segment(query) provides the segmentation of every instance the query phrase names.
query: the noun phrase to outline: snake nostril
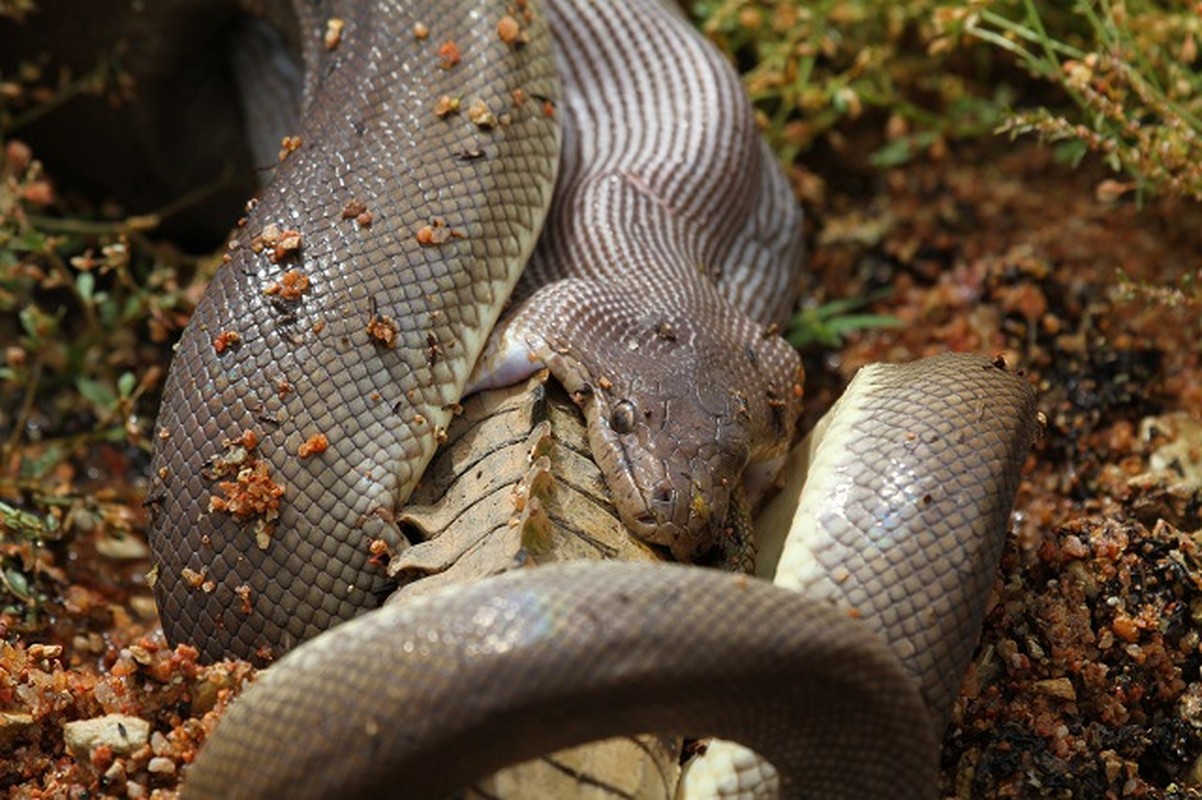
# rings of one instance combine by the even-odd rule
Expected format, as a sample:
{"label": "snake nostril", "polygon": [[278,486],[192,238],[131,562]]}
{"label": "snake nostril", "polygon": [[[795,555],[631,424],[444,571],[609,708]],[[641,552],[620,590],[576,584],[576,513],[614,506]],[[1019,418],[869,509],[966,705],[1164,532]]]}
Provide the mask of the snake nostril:
{"label": "snake nostril", "polygon": [[674,489],[670,483],[662,483],[652,492],[652,500],[658,505],[666,505],[670,504],[674,501],[675,493]]}

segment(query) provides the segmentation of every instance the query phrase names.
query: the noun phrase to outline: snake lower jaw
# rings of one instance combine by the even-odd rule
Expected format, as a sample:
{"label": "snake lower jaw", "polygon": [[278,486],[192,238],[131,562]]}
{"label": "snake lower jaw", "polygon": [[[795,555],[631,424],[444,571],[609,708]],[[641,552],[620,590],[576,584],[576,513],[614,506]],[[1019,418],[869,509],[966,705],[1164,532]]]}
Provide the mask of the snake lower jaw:
{"label": "snake lower jaw", "polygon": [[647,544],[667,547],[675,560],[687,563],[694,562],[712,548],[721,529],[720,523],[712,523],[710,518],[703,520],[702,524],[694,527],[677,523],[648,510],[644,510],[631,517],[618,513],[629,531]]}

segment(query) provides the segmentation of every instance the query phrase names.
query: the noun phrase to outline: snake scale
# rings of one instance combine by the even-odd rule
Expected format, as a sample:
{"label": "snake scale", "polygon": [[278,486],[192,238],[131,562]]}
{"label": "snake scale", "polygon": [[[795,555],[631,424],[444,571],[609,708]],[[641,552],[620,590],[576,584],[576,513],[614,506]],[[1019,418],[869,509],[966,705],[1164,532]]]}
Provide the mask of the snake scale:
{"label": "snake scale", "polygon": [[[508,761],[609,734],[654,730],[727,736],[751,745],[775,764],[784,796],[921,797],[933,792],[937,739],[971,648],[1033,427],[1034,399],[1025,381],[979,357],[946,357],[891,371],[867,371],[821,438],[829,486],[799,505],[813,534],[786,547],[776,581],[818,595],[810,598],[753,579],[686,568],[599,565],[538,568],[366,614],[391,589],[379,556],[408,546],[394,518],[435,449],[511,292],[513,306],[493,336],[477,386],[508,381],[545,364],[584,409],[591,445],[627,527],[684,560],[705,553],[721,534],[731,494],[746,463],[784,454],[800,407],[799,359],[772,331],[796,299],[800,220],[786,184],[760,139],[737,77],[671,6],[650,1],[291,2],[304,56],[299,135],[253,208],[176,350],[160,415],[150,497],[157,598],[168,639],[195,644],[209,660],[233,655],[266,662],[331,628],[275,665],[232,709],[187,776],[185,796],[439,796]],[[823,569],[797,564],[804,548]]]}

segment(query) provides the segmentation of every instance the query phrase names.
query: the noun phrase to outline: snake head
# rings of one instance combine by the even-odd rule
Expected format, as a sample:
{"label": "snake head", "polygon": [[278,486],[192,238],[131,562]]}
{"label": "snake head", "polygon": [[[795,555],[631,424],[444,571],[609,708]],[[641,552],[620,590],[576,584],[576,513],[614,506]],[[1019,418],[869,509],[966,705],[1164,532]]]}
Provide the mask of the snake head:
{"label": "snake head", "polygon": [[603,473],[623,523],[644,542],[668,547],[676,559],[689,562],[706,553],[724,532],[731,497],[749,460],[778,456],[789,445],[800,406],[800,363],[796,353],[779,337],[765,335],[763,328],[741,317],[718,325],[701,325],[694,317],[650,324],[644,319],[625,329],[643,334],[610,342],[603,357],[589,351],[581,336],[569,352],[559,351],[547,363],[585,412],[591,451]]}
{"label": "snake head", "polygon": [[750,456],[750,427],[736,394],[711,386],[709,391],[676,392],[661,379],[651,386],[628,380],[626,386],[597,391],[584,402],[591,450],[604,474],[623,524],[646,543],[667,546],[677,560],[692,561],[709,550],[724,528],[731,492]]}
{"label": "snake head", "polygon": [[788,344],[713,295],[690,298],[693,306],[670,313],[647,309],[645,293],[610,283],[568,279],[539,288],[495,333],[501,351],[515,350],[508,360],[545,365],[585,413],[591,452],[602,472],[622,522],[644,542],[668,547],[676,560],[693,561],[710,549],[724,532],[731,495],[749,461],[780,456],[789,445],[800,409],[801,359]]}

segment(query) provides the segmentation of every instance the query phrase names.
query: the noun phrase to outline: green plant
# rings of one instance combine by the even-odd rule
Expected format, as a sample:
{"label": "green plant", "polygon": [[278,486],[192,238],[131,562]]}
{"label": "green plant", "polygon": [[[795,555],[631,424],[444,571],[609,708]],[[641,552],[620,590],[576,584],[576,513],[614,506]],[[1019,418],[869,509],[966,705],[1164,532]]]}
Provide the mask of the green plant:
{"label": "green plant", "polygon": [[987,86],[975,84],[972,72],[949,66],[952,48],[930,49],[927,45],[938,36],[937,15],[943,6],[935,0],[823,0],[809,4],[790,0],[700,0],[692,5],[705,33],[734,58],[744,71],[745,81],[768,139],[786,164],[792,165],[820,139],[826,138],[835,150],[845,149],[840,128],[874,111],[877,129],[884,139],[871,162],[880,167],[895,165],[943,144],[944,139],[983,135],[998,127],[1013,92],[1008,85]]}
{"label": "green plant", "polygon": [[104,219],[92,208],[73,208],[56,190],[29,146],[17,138],[23,127],[80,94],[120,94],[128,88],[118,69],[119,60],[109,54],[81,77],[22,63],[0,76],[0,339],[5,343],[0,354],[0,478],[28,487],[43,479],[79,446],[91,442],[123,442],[148,450],[149,402],[161,379],[159,352],[187,319],[192,300],[178,276],[200,271],[213,260],[186,258],[168,244],[152,241],[147,235],[175,205],[149,216]]}
{"label": "green plant", "polygon": [[853,333],[870,329],[900,327],[901,321],[894,316],[871,313],[861,313],[860,310],[888,296],[888,289],[862,297],[837,299],[812,307],[804,307],[793,315],[785,338],[798,349],[813,347],[837,348],[843,344],[845,338]]}
{"label": "green plant", "polygon": [[[89,438],[99,440],[140,442],[143,432],[137,415],[139,399],[159,382],[158,370],[147,369],[143,338],[165,344],[187,317],[186,303],[178,284],[177,269],[187,261],[169,247],[145,240],[136,221],[109,223],[54,217],[38,212],[58,202],[27,147],[15,140],[8,140],[0,170],[0,311],[8,316],[2,325],[7,343],[0,366],[0,393],[5,411],[0,421],[4,436],[1,462],[8,467],[32,415],[55,420],[71,417],[91,419]],[[30,463],[17,469],[25,474]]]}
{"label": "green plant", "polygon": [[1196,67],[1202,20],[1195,3],[1140,0],[1076,0],[1067,11],[1056,15],[1039,9],[1033,0],[1024,0],[1017,10],[994,3],[968,3],[958,14],[947,16],[947,32],[958,31],[989,43],[1013,55],[1029,72],[1062,88],[1076,109],[1038,107],[1016,110],[998,129],[1016,135],[1032,133],[1059,146],[1060,155],[1075,164],[1088,152],[1099,154],[1113,170],[1131,175],[1133,184],[1104,184],[1098,193],[1109,198],[1134,188],[1138,193],[1161,192],[1202,200],[1202,76]]}
{"label": "green plant", "polygon": [[[823,0],[811,4],[787,0],[700,0],[692,5],[704,31],[739,64],[766,135],[797,178],[802,155],[823,138],[836,153],[848,149],[844,131],[874,110],[871,123],[878,143],[868,162],[879,168],[892,167],[924,153],[938,153],[949,139],[976,138],[996,133],[1033,134],[1053,143],[1060,158],[1074,165],[1091,151],[1131,178],[1131,184],[1114,181],[1099,186],[1099,196],[1108,200],[1135,189],[1140,195],[1157,191],[1202,200],[1202,72],[1197,67],[1202,15],[1190,0],[1075,0],[1065,3],[1037,3],[1033,0],[902,0]],[[1024,81],[1013,65],[1062,91],[1047,93]]]}

